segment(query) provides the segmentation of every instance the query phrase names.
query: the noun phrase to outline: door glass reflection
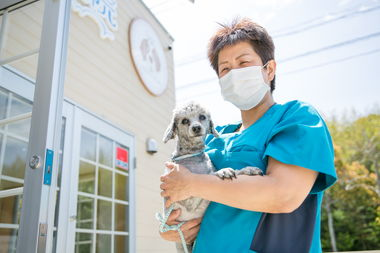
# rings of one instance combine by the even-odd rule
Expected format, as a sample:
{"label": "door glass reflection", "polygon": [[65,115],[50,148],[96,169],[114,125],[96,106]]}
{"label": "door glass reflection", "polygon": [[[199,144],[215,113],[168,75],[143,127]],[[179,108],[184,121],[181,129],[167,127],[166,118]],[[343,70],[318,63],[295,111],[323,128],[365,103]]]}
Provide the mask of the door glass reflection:
{"label": "door glass reflection", "polygon": [[128,201],[128,177],[124,175],[117,173],[115,173],[115,198],[121,200]]}
{"label": "door glass reflection", "polygon": [[[12,117],[31,112],[32,110],[32,104],[16,96],[12,96],[11,104],[10,109],[10,115],[8,116]],[[8,131],[11,133],[29,140],[29,134],[31,121],[31,117],[27,119],[18,121],[14,123],[9,124],[8,127]]]}
{"label": "door glass reflection", "polygon": [[105,137],[100,135],[99,142],[99,163],[100,163],[109,167],[112,167],[113,154],[112,149],[113,151],[113,144],[111,140]]}
{"label": "door glass reflection", "polygon": [[87,233],[76,233],[75,240],[75,253],[88,253],[92,252],[93,236],[93,234]]}
{"label": "door glass reflection", "polygon": [[96,253],[112,252],[111,251],[111,235],[99,234],[97,234],[96,239]]}
{"label": "door glass reflection", "polygon": [[91,163],[83,162],[81,160],[80,165],[79,172],[78,191],[83,192],[92,193],[96,193],[94,192],[95,188],[95,169],[96,169],[95,165],[89,164]]}
{"label": "door glass reflection", "polygon": [[129,237],[127,236],[119,235],[115,235],[114,238],[114,252],[117,253],[128,253],[129,251]]}
{"label": "door glass reflection", "polygon": [[16,253],[17,233],[17,229],[0,228],[0,252],[12,253]]}
{"label": "door glass reflection", "polygon": [[123,231],[128,232],[129,228],[128,219],[128,207],[127,205],[115,203],[115,224],[114,224],[116,232],[117,231]]}
{"label": "door glass reflection", "polygon": [[97,229],[102,230],[111,230],[112,220],[112,202],[103,200],[98,200],[97,207]]}
{"label": "door glass reflection", "polygon": [[78,198],[77,207],[77,218],[76,227],[79,228],[93,229],[94,207],[94,199],[92,198],[81,196],[79,194]]}
{"label": "door glass reflection", "polygon": [[112,171],[111,171],[107,169],[99,168],[98,183],[98,195],[104,196],[107,197],[112,198]]}
{"label": "door glass reflection", "polygon": [[93,132],[89,130],[83,128],[82,130],[81,137],[81,145],[80,150],[81,157],[92,161],[96,161],[96,134]]}
{"label": "door glass reflection", "polygon": [[3,168],[2,174],[4,175],[21,179],[24,179],[25,169],[26,163],[27,149],[28,143],[24,141],[8,136],[7,141],[5,146],[5,150]]}

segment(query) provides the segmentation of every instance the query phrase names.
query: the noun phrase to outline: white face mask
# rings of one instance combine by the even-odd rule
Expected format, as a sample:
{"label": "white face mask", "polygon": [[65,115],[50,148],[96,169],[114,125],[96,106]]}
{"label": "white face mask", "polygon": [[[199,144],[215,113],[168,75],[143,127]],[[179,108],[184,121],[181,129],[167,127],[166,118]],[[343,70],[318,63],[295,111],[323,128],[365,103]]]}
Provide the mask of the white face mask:
{"label": "white face mask", "polygon": [[269,89],[269,85],[265,83],[263,78],[262,69],[268,63],[263,66],[253,66],[235,69],[230,70],[226,75],[219,79],[219,81],[221,88],[221,93],[225,101],[229,101],[241,110],[248,110],[256,106],[263,98]]}

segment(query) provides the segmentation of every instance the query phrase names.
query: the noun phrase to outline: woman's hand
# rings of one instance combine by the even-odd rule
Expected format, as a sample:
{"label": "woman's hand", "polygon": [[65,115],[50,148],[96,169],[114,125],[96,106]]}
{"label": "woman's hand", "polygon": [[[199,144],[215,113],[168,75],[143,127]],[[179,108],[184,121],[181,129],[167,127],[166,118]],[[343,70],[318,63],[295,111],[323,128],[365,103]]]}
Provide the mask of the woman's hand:
{"label": "woman's hand", "polygon": [[161,196],[166,198],[165,207],[169,208],[172,203],[186,199],[192,196],[191,189],[191,183],[193,179],[194,174],[193,174],[184,166],[169,162],[164,163],[170,172],[167,174],[160,177],[160,179],[163,183],[160,186],[161,190]]}
{"label": "woman's hand", "polygon": [[[200,227],[201,219],[203,218],[196,218],[198,219],[193,219],[188,221],[181,226],[181,231],[183,232],[185,239],[186,243],[189,244],[194,241],[199,231]],[[160,232],[160,236],[164,239],[169,241],[180,242],[181,240],[178,232],[176,231],[171,230],[171,231],[164,232]],[[172,212],[169,216],[167,221],[166,224],[171,225],[175,225],[181,223],[175,220],[180,216],[181,209],[177,209],[172,211]]]}

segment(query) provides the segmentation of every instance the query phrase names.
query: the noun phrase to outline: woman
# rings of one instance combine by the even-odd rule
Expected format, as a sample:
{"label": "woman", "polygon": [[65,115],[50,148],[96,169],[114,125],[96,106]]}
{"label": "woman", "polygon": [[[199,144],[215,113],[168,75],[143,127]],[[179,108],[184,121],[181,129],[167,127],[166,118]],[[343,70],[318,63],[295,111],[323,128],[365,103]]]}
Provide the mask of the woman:
{"label": "woman", "polygon": [[[208,54],[211,65],[218,75],[223,98],[233,104],[241,110],[241,122],[216,128],[221,138],[210,136],[206,139],[206,150],[217,170],[228,167],[238,170],[247,166],[255,166],[263,170],[265,176],[240,176],[232,180],[222,180],[212,175],[191,174],[185,167],[169,163],[165,164],[172,172],[161,177],[161,195],[169,199],[167,205],[194,195],[211,201],[200,226],[200,220],[192,220],[183,225],[182,229],[188,242],[195,240],[194,253],[215,252],[241,253],[246,252],[314,252],[321,252],[320,233],[320,215],[323,192],[336,181],[332,141],[325,123],[315,109],[308,104],[297,101],[293,101],[283,104],[275,104],[272,94],[275,87],[276,63],[274,59],[274,44],[266,30],[248,19],[236,20],[230,25],[223,25],[210,40]],[[166,240],[180,241],[177,231],[169,231],[160,235]],[[176,224],[175,218],[179,216],[179,211],[174,211],[169,218],[168,225]]]}

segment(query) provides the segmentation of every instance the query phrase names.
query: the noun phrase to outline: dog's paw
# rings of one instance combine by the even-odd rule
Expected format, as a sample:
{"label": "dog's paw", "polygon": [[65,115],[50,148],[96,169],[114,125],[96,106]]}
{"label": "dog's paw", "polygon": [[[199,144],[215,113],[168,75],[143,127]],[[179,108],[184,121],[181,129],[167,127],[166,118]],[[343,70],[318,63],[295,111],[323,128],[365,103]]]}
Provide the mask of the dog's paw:
{"label": "dog's paw", "polygon": [[225,179],[231,179],[236,178],[236,171],[234,169],[230,168],[224,168],[222,169],[221,169],[215,172],[215,175],[219,177],[219,178],[224,180]]}
{"label": "dog's paw", "polygon": [[246,175],[253,176],[258,175],[263,176],[263,174],[262,170],[256,167],[255,167],[248,166],[244,168],[235,172],[237,173],[235,174],[240,175]]}

